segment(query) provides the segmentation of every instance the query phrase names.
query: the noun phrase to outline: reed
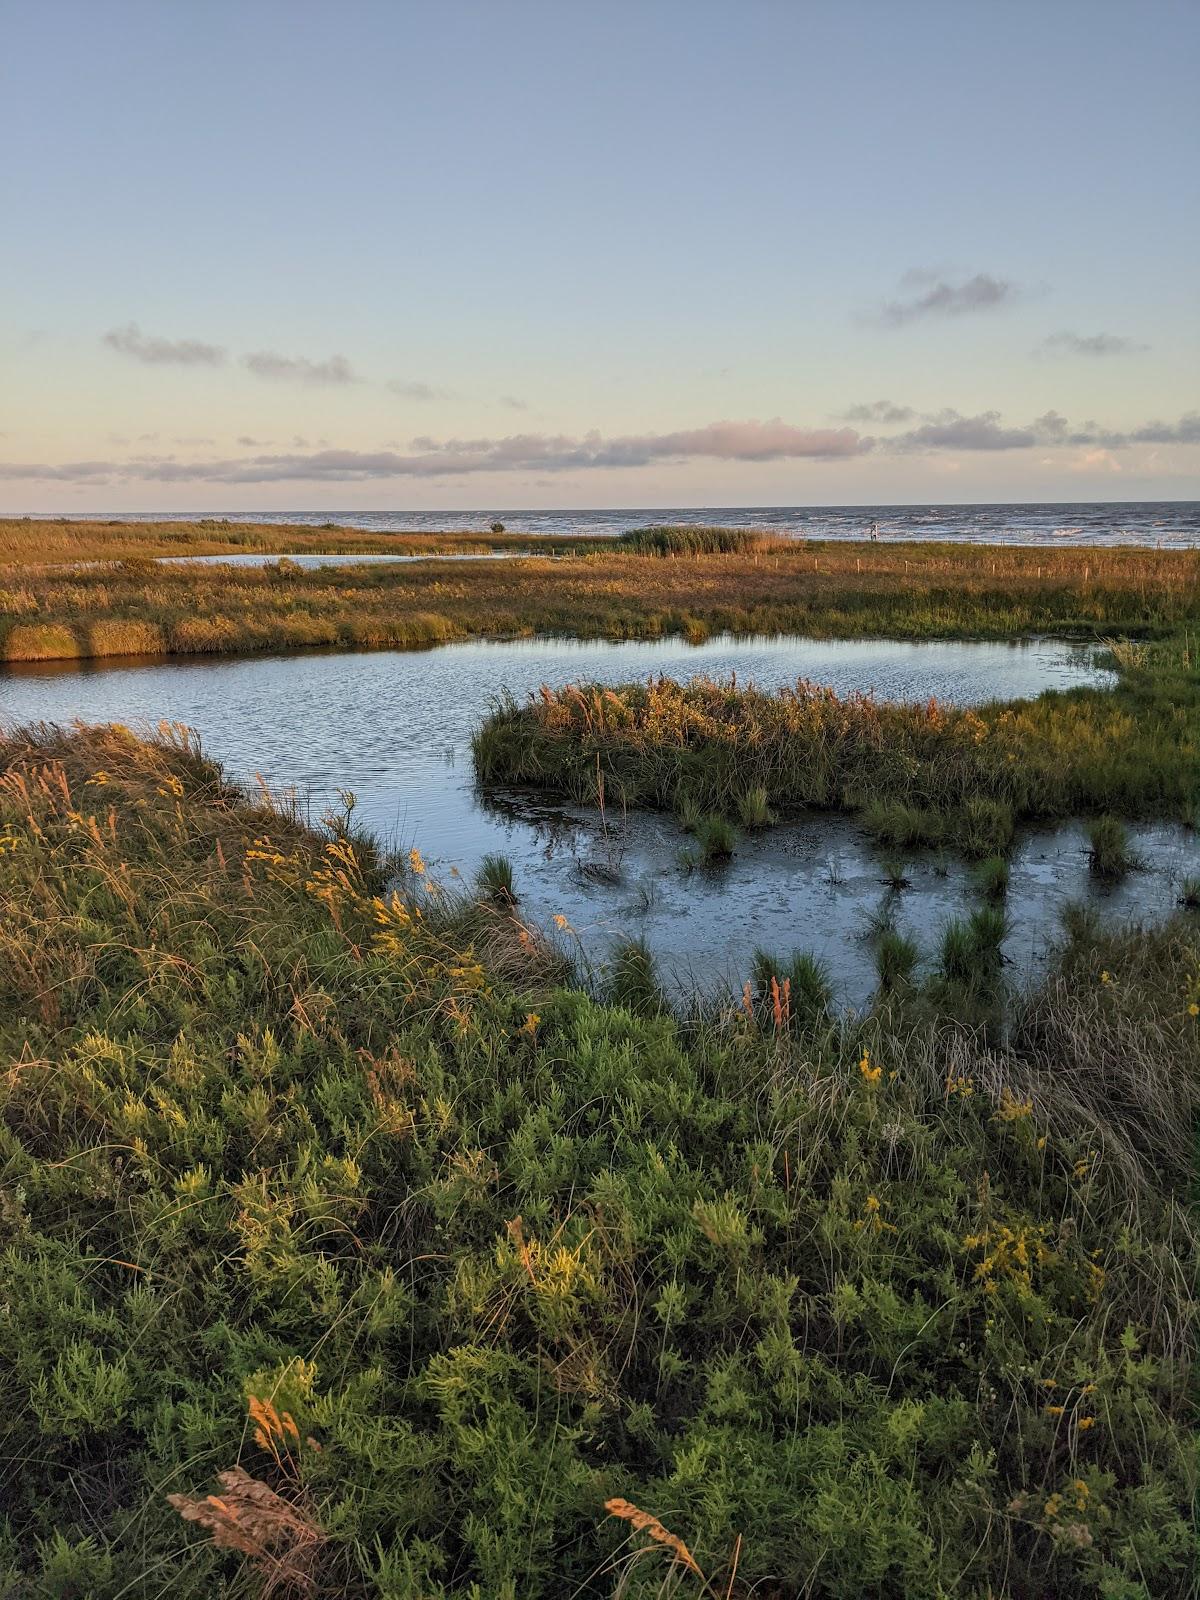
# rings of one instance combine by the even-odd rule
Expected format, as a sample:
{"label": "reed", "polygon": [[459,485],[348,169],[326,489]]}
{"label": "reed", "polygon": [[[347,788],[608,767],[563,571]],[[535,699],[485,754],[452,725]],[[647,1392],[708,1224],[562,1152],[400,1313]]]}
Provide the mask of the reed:
{"label": "reed", "polygon": [[886,704],[860,693],[843,696],[806,682],[775,694],[699,677],[685,684],[665,679],[618,689],[584,685],[542,694],[523,707],[507,701],[482,725],[473,743],[480,780],[533,785],[583,798],[597,773],[630,804],[675,810],[693,822],[701,814],[736,815],[748,794],[782,818],[813,807],[859,812],[868,831],[891,850],[943,844],[984,860],[1009,851],[1017,822],[1079,814],[1182,815],[1200,788],[1200,669],[1176,639],[1149,647],[1143,665],[1122,674],[1114,689],[1047,693],[1030,702],[995,703],[971,710],[937,704]]}

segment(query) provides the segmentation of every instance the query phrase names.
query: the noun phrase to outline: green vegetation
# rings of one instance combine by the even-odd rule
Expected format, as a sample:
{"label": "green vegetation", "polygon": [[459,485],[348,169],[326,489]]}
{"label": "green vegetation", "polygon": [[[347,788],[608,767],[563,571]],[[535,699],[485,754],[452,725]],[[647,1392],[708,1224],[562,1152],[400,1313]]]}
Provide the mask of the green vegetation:
{"label": "green vegetation", "polygon": [[476,877],[477,886],[485,896],[501,904],[515,904],[517,898],[514,887],[513,867],[510,859],[500,854],[488,853],[483,856]]}
{"label": "green vegetation", "polygon": [[767,791],[765,785],[759,784],[751,787],[737,799],[737,814],[742,827],[748,831],[769,827],[777,820],[769,807]]}
{"label": "green vegetation", "polygon": [[915,940],[892,927],[884,927],[875,940],[875,963],[881,992],[886,995],[903,985],[910,983],[920,956],[919,948]]}
{"label": "green vegetation", "polygon": [[662,1015],[668,1008],[660,983],[655,958],[643,937],[619,941],[612,953],[609,963],[605,996],[611,1004],[642,1018]]}
{"label": "green vegetation", "polygon": [[[489,532],[465,530],[430,533],[371,533],[330,523],[321,526],[241,523],[219,518],[160,523],[40,518],[0,519],[0,571],[22,567],[43,570],[47,565],[85,561],[110,563],[220,555],[365,554],[471,554],[528,549],[532,536],[506,533],[502,524],[493,523]],[[579,537],[537,536],[537,548],[555,552],[592,548],[598,541]]]}
{"label": "green vegetation", "polygon": [[1200,667],[1188,635],[1149,644],[1121,670],[1115,689],[1049,692],[1030,702],[995,703],[973,710],[944,706],[887,704],[802,683],[777,695],[700,678],[684,684],[665,679],[619,689],[584,685],[542,694],[528,705],[500,704],[476,735],[473,751],[480,780],[552,788],[584,803],[594,800],[598,780],[627,804],[724,814],[736,809],[749,783],[762,790],[767,808],[783,816],[810,806],[861,811],[866,828],[888,847],[946,844],[983,859],[1007,852],[1018,820],[1112,811],[1134,816],[1186,815],[1200,792]]}
{"label": "green vegetation", "polygon": [[[307,648],[419,647],[469,637],[563,636],[621,638],[679,635],[699,641],[720,630],[749,634],[792,632],[831,637],[1011,638],[1041,631],[1100,640],[1113,636],[1159,639],[1200,621],[1200,554],[1190,552],[994,549],[932,544],[888,545],[775,541],[767,547],[650,561],[619,539],[538,540],[538,555],[519,560],[327,567],[312,571],[157,565],[149,558],[161,554],[320,550],[460,552],[528,548],[530,539],[514,534],[375,535],[214,524],[155,525],[0,522],[0,660],[26,661],[126,654],[237,652]],[[52,566],[75,558],[106,563],[67,571]]]}
{"label": "green vegetation", "polygon": [[615,1006],[568,987],[568,964],[500,905],[431,891],[419,856],[392,862],[339,817],[320,833],[237,793],[182,735],[149,744],[111,728],[9,735],[0,745],[0,1174],[0,1593],[95,1600],[330,1594],[352,1600],[690,1596],[924,1600],[1055,1595],[1060,1600],[1172,1600],[1195,1593],[1190,1375],[1195,1248],[1186,1213],[1200,1066],[1200,936],[1194,918],[1134,937],[1106,940],[1082,922],[1047,987],[1012,1008],[1004,1045],[990,1045],[903,989],[861,1023],[734,1006],[685,1022],[666,1012],[646,952],[625,951]]}
{"label": "green vegetation", "polygon": [[1002,900],[1008,892],[1010,873],[1009,863],[1002,855],[991,856],[980,862],[975,871],[975,883],[981,894],[991,900]]}
{"label": "green vegetation", "polygon": [[786,553],[790,541],[749,529],[702,526],[654,526],[627,531],[620,535],[617,542],[622,549],[645,555],[672,556],[738,555],[766,551]]}
{"label": "green vegetation", "polygon": [[777,1010],[781,1023],[785,1016],[798,1022],[813,1023],[827,1018],[832,1004],[833,992],[827,968],[817,957],[806,951],[795,951],[786,961],[760,949],[755,949],[752,960],[753,982],[760,1004],[771,1008],[773,1015]]}
{"label": "green vegetation", "polygon": [[734,856],[736,845],[736,835],[732,826],[726,818],[715,812],[701,818],[695,830],[702,863],[712,865],[728,861]]}
{"label": "green vegetation", "polygon": [[1138,864],[1130,847],[1127,832],[1122,822],[1116,817],[1104,816],[1092,823],[1089,829],[1089,856],[1090,870],[1095,876],[1115,883],[1124,877]]}

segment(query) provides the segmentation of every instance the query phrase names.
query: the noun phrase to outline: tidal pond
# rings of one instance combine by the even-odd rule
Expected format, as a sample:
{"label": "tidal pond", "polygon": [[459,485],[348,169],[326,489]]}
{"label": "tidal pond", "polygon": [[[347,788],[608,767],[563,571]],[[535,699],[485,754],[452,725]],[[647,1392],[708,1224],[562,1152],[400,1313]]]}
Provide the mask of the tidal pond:
{"label": "tidal pond", "polygon": [[[260,775],[274,789],[293,789],[315,818],[346,788],[356,793],[360,820],[398,844],[418,846],[437,881],[469,880],[484,854],[498,851],[512,860],[521,914],[542,927],[565,915],[588,961],[601,965],[613,937],[643,934],[679,989],[743,983],[756,943],[780,953],[806,947],[827,960],[840,1002],[862,1005],[874,985],[869,926],[886,901],[897,925],[931,951],[945,922],[977,904],[969,866],[953,855],[908,858],[908,887],[893,895],[884,882],[884,857],[849,817],[819,815],[740,840],[734,861],[717,870],[688,870],[679,860],[689,841],[672,818],[644,813],[608,816],[516,792],[479,793],[474,781],[469,737],[495,697],[580,681],[619,683],[661,674],[682,678],[703,674],[776,688],[803,678],[888,699],[941,699],[966,705],[1112,681],[1088,649],[1045,638],[1022,643],[851,641],[720,636],[694,647],[677,638],[649,642],[475,641],[423,651],[37,664],[0,674],[0,722],[117,720],[139,728],[167,718],[197,728],[205,750],[243,780]],[[1089,881],[1085,830],[1076,824],[1024,835],[1013,857],[1006,954],[1015,977],[1035,973],[1067,901],[1092,896],[1114,918],[1160,918],[1172,908],[1183,876],[1200,872],[1200,845],[1180,828],[1162,824],[1130,830],[1146,868],[1106,892]]]}

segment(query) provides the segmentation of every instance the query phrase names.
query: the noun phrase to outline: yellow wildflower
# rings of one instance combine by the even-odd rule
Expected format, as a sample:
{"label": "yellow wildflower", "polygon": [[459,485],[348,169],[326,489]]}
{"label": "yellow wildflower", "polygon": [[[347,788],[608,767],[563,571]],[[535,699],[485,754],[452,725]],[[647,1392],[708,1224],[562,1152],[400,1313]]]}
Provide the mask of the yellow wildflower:
{"label": "yellow wildflower", "polygon": [[1033,1104],[1031,1099],[1017,1100],[1006,1086],[1001,1090],[1001,1103],[994,1114],[994,1120],[1005,1122],[1019,1121],[1032,1115]]}
{"label": "yellow wildflower", "polygon": [[859,1070],[866,1082],[873,1085],[878,1082],[882,1074],[882,1068],[878,1065],[872,1065],[869,1050],[865,1049],[859,1063]]}

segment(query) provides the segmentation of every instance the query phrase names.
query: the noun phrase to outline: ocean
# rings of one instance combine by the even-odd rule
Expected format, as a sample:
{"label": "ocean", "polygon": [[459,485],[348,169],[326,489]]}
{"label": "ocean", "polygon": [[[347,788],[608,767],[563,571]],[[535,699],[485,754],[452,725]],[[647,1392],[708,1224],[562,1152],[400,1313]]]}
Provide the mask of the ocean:
{"label": "ocean", "polygon": [[[630,508],[617,510],[530,510],[493,508],[423,512],[304,511],[223,513],[220,519],[228,522],[317,526],[333,524],[377,532],[424,533],[464,529],[484,532],[493,521],[502,521],[508,531],[532,535],[616,535],[628,529],[653,524],[737,526],[765,530],[800,539],[862,539],[875,521],[882,540],[943,540],[981,544],[1200,547],[1200,501],[1150,502],[1052,502],[1016,504]],[[101,520],[158,521],[212,519],[212,512],[140,512]]]}

